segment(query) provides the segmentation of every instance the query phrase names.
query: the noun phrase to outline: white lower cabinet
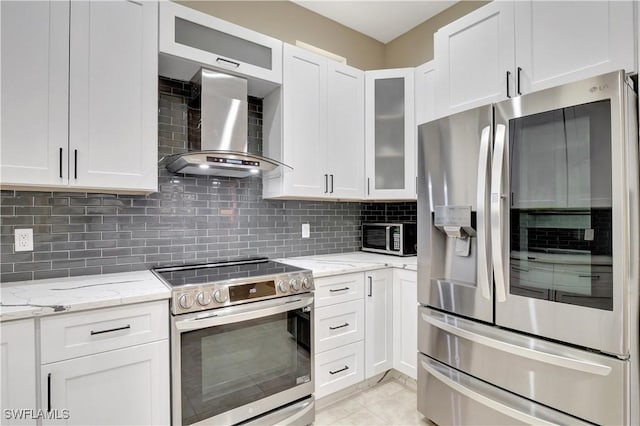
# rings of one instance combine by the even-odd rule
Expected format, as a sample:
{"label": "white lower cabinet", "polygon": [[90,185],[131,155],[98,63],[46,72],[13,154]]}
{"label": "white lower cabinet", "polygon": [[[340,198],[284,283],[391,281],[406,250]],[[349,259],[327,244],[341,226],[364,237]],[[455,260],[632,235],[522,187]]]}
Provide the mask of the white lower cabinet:
{"label": "white lower cabinet", "polygon": [[382,269],[366,273],[365,319],[366,323],[365,332],[365,376],[368,378],[393,368],[393,310],[392,302],[393,278],[392,269]]}
{"label": "white lower cabinet", "polygon": [[314,351],[315,355],[315,396],[319,398],[360,382],[364,379],[364,337],[365,333],[364,296],[364,273],[360,272],[315,279]]}
{"label": "white lower cabinet", "polygon": [[20,320],[0,323],[0,398],[2,413],[0,419],[0,424],[36,425],[35,416],[24,417],[19,414],[19,410],[36,410],[36,391],[35,328],[33,319]]}
{"label": "white lower cabinet", "polygon": [[417,379],[417,319],[418,313],[417,290],[417,272],[403,269],[394,269],[393,276],[393,368],[398,371],[414,379]]}
{"label": "white lower cabinet", "polygon": [[170,424],[170,382],[169,378],[168,305],[166,301],[159,301],[42,318],[41,323],[42,336],[41,343],[42,362],[40,384],[41,408],[48,414],[43,424],[94,425]]}
{"label": "white lower cabinet", "polygon": [[41,392],[44,410],[55,413],[54,419],[45,421],[44,424],[93,425],[153,425],[169,424],[169,379],[168,375],[169,355],[168,340],[155,342],[44,365],[41,369]]}

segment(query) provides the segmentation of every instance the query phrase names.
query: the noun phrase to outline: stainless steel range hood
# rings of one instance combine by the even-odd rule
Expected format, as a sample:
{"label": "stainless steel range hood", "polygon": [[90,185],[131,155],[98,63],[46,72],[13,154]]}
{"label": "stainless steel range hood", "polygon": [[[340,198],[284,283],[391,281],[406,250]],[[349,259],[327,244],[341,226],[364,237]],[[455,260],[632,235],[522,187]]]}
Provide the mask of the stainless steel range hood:
{"label": "stainless steel range hood", "polygon": [[257,153],[249,153],[248,140],[248,119],[247,80],[234,76],[216,72],[202,68],[192,79],[195,89],[194,99],[199,105],[200,116],[194,120],[190,119],[189,128],[189,152],[168,158],[166,169],[175,173],[237,177],[241,178],[258,174],[263,171],[270,171],[280,166],[289,167],[278,161],[264,157]]}

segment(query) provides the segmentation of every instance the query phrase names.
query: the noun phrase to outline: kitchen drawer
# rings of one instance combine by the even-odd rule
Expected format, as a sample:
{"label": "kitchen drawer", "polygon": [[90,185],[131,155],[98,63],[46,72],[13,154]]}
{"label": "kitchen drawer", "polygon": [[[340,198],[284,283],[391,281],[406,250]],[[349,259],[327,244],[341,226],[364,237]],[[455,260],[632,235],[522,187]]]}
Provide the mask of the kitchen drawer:
{"label": "kitchen drawer", "polygon": [[129,305],[47,317],[41,319],[41,348],[43,364],[111,350],[168,338],[168,330],[169,314],[167,301],[157,301],[148,303]]}
{"label": "kitchen drawer", "polygon": [[315,309],[315,322],[314,326],[315,336],[315,352],[317,353],[355,342],[364,338],[364,303],[362,299],[352,301],[328,306]]}
{"label": "kitchen drawer", "polygon": [[352,273],[315,279],[315,306],[320,307],[362,298],[364,297],[364,273]]}
{"label": "kitchen drawer", "polygon": [[315,355],[315,383],[316,397],[319,398],[360,382],[364,380],[364,342],[360,341],[355,343],[344,346]]}

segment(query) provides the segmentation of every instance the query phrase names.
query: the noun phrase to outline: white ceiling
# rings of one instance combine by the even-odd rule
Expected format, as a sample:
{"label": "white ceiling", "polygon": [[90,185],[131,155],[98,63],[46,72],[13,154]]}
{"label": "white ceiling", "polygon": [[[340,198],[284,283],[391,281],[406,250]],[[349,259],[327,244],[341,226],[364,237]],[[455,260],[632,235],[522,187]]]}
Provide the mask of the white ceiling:
{"label": "white ceiling", "polygon": [[456,1],[435,0],[391,1],[365,0],[352,0],[348,1],[336,0],[291,0],[299,5],[373,38],[385,44],[456,3]]}

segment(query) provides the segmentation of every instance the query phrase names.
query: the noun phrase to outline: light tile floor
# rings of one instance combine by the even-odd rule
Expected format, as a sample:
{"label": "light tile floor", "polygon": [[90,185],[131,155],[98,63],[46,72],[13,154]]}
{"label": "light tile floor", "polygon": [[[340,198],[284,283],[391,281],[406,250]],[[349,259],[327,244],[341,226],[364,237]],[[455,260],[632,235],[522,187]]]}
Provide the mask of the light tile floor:
{"label": "light tile floor", "polygon": [[415,388],[404,384],[401,379],[391,379],[347,397],[321,409],[316,411],[316,418],[315,425],[319,426],[332,425],[433,425],[416,410],[416,393]]}

